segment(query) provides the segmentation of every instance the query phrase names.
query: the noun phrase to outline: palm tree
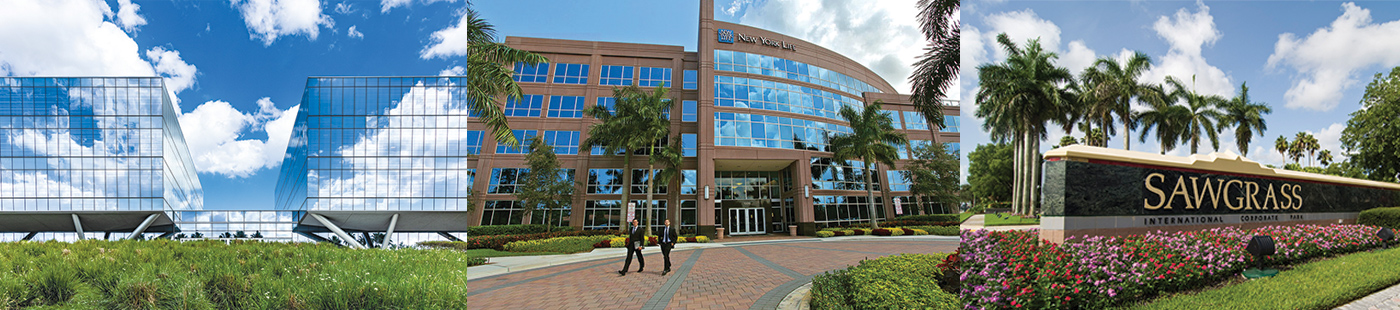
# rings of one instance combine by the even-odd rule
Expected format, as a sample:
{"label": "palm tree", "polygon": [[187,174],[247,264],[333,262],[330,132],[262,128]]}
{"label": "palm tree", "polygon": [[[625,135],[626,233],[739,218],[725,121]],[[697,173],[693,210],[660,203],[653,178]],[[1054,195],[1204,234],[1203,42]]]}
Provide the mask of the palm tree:
{"label": "palm tree", "polygon": [[1079,144],[1079,141],[1072,136],[1066,135],[1061,138],[1060,143],[1054,146],[1053,148],[1058,148],[1072,145]]}
{"label": "palm tree", "polygon": [[1310,161],[1309,166],[1312,166],[1313,153],[1321,148],[1316,138],[1310,134],[1305,132],[1296,133],[1295,142],[1299,158],[1305,151],[1308,155],[1307,157]]}
{"label": "palm tree", "polygon": [[1242,83],[1241,90],[1238,95],[1230,100],[1223,106],[1224,116],[1220,124],[1223,128],[1230,125],[1234,126],[1237,145],[1241,155],[1247,155],[1248,147],[1256,130],[1261,136],[1268,127],[1262,115],[1271,113],[1271,108],[1265,103],[1258,103],[1250,102],[1248,94],[1248,88],[1246,83]]}
{"label": "palm tree", "polygon": [[523,92],[513,78],[514,72],[512,66],[516,63],[535,65],[548,62],[543,56],[529,52],[512,48],[496,41],[496,32],[493,25],[481,18],[477,12],[471,9],[469,3],[464,18],[467,22],[469,47],[467,54],[468,62],[466,73],[467,92],[466,101],[473,113],[491,129],[492,134],[497,141],[513,147],[519,147],[520,143],[514,136],[508,125],[502,109],[496,105],[500,95],[509,98],[520,98]]}
{"label": "palm tree", "polygon": [[1295,135],[1294,141],[1290,143],[1288,152],[1290,157],[1296,163],[1302,164],[1298,161],[1304,156],[1307,151],[1306,141],[1305,137],[1306,133],[1300,132]]}
{"label": "palm tree", "polygon": [[[647,203],[649,207],[654,199],[655,189],[654,191],[653,182],[657,182],[669,185],[674,177],[681,174],[681,165],[683,158],[683,150],[679,139],[673,139],[669,146],[648,148],[653,152],[648,157],[649,171],[654,171],[656,165],[660,164],[663,168],[658,172],[652,178],[648,178],[647,191]],[[679,212],[675,213],[671,213],[670,217],[675,225],[680,225]],[[651,229],[650,208],[648,208],[648,232]]]}
{"label": "palm tree", "polygon": [[1275,140],[1275,150],[1280,152],[1281,155],[1284,159],[1286,165],[1288,155],[1287,152],[1290,148],[1290,144],[1287,138],[1281,135]]}
{"label": "palm tree", "polygon": [[1018,48],[1004,33],[997,36],[998,43],[1007,51],[1007,59],[1001,64],[983,64],[978,67],[981,86],[976,98],[978,108],[975,115],[984,119],[983,129],[995,140],[1005,141],[1009,136],[1013,142],[1015,167],[1012,196],[1013,208],[1023,214],[1032,214],[1038,191],[1035,187],[1040,160],[1036,155],[1040,140],[1045,138],[1047,122],[1055,121],[1068,133],[1076,118],[1077,103],[1063,85],[1072,84],[1074,77],[1067,69],[1052,64],[1057,54],[1044,51],[1037,39],[1029,41],[1025,49]]}
{"label": "palm tree", "polygon": [[[1123,64],[1110,57],[1104,57],[1097,59],[1093,66],[1085,70],[1085,75],[1089,75],[1089,79],[1095,82],[1095,91],[1101,94],[1097,97],[1106,99],[1102,103],[1107,111],[1117,116],[1123,125],[1124,150],[1130,150],[1131,130],[1137,127],[1138,123],[1131,108],[1132,99],[1143,97],[1150,89],[1151,85],[1139,81],[1140,77],[1151,67],[1151,58],[1142,52],[1136,52]],[[1111,128],[1112,122],[1111,116],[1100,119],[1108,121],[1100,124],[1100,128],[1105,128],[1106,135],[1113,135],[1117,133]]]}
{"label": "palm tree", "polygon": [[848,134],[844,133],[833,136],[829,141],[833,151],[833,161],[844,162],[850,159],[860,159],[864,165],[865,188],[867,192],[871,227],[877,228],[875,203],[873,199],[873,186],[872,177],[875,173],[875,163],[881,163],[893,168],[898,155],[895,145],[904,145],[908,143],[907,135],[895,131],[891,115],[882,110],[882,101],[877,101],[858,111],[849,106],[843,106],[840,114],[848,123],[852,131]]}
{"label": "palm tree", "polygon": [[1080,122],[1078,128],[1082,132],[1084,132],[1084,136],[1083,140],[1085,145],[1100,147],[1106,147],[1107,137],[1102,130],[1098,128],[1094,128],[1087,122]]}
{"label": "palm tree", "polygon": [[[671,104],[668,87],[659,87],[648,93],[636,85],[620,88],[614,88],[613,95],[616,99],[614,106],[615,112],[609,110],[606,106],[594,105],[585,110],[585,114],[600,121],[589,126],[589,136],[583,142],[582,149],[589,150],[596,146],[602,147],[606,154],[622,154],[624,165],[623,175],[625,182],[622,199],[624,204],[629,203],[632,184],[632,165],[631,158],[637,150],[653,147],[661,138],[670,136],[670,120],[664,117],[664,112]],[[623,223],[622,230],[628,229],[628,223]],[[650,216],[650,200],[646,215]],[[653,173],[650,168],[647,173]],[[648,228],[651,222],[648,218]]]}
{"label": "palm tree", "polygon": [[1323,168],[1329,165],[1333,159],[1330,150],[1321,150],[1317,155],[1317,159],[1322,165]]}
{"label": "palm tree", "polygon": [[1140,134],[1140,142],[1144,142],[1149,132],[1155,130],[1155,138],[1159,141],[1160,154],[1164,154],[1168,151],[1173,150],[1179,143],[1183,141],[1187,123],[1190,117],[1191,111],[1183,105],[1169,103],[1167,104],[1152,104],[1150,110],[1144,112],[1139,116],[1143,126],[1143,130]]}
{"label": "palm tree", "polygon": [[1192,154],[1198,153],[1198,148],[1203,135],[1209,139],[1214,150],[1219,148],[1218,129],[1220,128],[1216,125],[1223,116],[1217,108],[1227,101],[1218,95],[1203,95],[1196,93],[1193,89],[1188,92],[1181,82],[1173,77],[1167,76],[1166,81],[1172,88],[1177,97],[1185,99],[1190,113],[1183,128],[1182,137],[1184,141],[1189,139]]}
{"label": "palm tree", "polygon": [[960,63],[960,21],[952,19],[953,15],[957,13],[960,6],[960,0],[920,0],[918,4],[920,10],[918,14],[920,29],[928,43],[925,52],[915,64],[914,72],[910,77],[912,88],[911,101],[930,123],[943,129],[942,100],[946,95],[945,91],[958,76]]}

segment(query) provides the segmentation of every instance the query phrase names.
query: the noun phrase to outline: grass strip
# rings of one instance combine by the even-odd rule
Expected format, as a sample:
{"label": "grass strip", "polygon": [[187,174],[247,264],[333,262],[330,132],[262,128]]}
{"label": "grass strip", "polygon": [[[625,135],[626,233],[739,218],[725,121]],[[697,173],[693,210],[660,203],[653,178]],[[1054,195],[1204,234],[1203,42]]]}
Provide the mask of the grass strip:
{"label": "grass strip", "polygon": [[959,223],[966,222],[967,219],[971,217],[976,214],[969,212],[959,213]]}
{"label": "grass strip", "polygon": [[1024,225],[1038,225],[1041,221],[1037,218],[1024,218],[1019,215],[1006,215],[988,214],[984,216],[984,226]]}
{"label": "grass strip", "polygon": [[1218,310],[1241,309],[1331,309],[1361,298],[1400,282],[1400,264],[1388,263],[1400,260],[1400,248],[1380,251],[1358,253],[1300,265],[1270,278],[1258,279],[1238,284],[1191,294],[1179,294],[1157,299],[1145,304],[1133,306],[1131,310],[1160,309],[1207,309]]}
{"label": "grass strip", "polygon": [[459,252],[463,253],[468,258],[480,258],[499,257],[522,256],[551,255],[561,254],[563,253],[545,252],[518,252],[500,251],[492,249],[473,249],[471,250],[464,250]]}

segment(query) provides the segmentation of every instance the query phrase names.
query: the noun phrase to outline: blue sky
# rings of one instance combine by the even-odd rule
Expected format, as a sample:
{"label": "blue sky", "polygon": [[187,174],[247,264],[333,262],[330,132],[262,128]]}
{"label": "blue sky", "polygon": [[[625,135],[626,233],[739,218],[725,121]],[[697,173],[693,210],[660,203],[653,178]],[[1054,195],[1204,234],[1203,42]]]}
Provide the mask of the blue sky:
{"label": "blue sky", "polygon": [[[1261,163],[1279,165],[1283,157],[1272,150],[1274,141],[1280,134],[1292,139],[1297,132],[1310,132],[1335,155],[1344,154],[1338,139],[1351,113],[1360,108],[1359,101],[1374,73],[1385,72],[1400,64],[1400,60],[1400,2],[1263,1],[1193,2],[1186,1],[1000,1],[969,0],[962,7],[963,31],[961,93],[963,97],[963,149],[968,152],[989,141],[985,132],[980,131],[981,121],[975,118],[976,65],[1003,60],[994,36],[1005,31],[1019,46],[1038,36],[1045,47],[1060,54],[1059,64],[1077,73],[1098,57],[1119,57],[1125,50],[1142,52],[1154,58],[1154,68],[1144,76],[1158,82],[1168,74],[1188,82],[1195,75],[1197,92],[1233,97],[1243,82],[1248,82],[1252,101],[1268,103],[1275,112],[1266,116],[1268,130],[1251,141],[1248,157]],[[1134,134],[1132,150],[1158,152],[1157,141],[1139,142]],[[1237,154],[1232,130],[1221,135],[1220,148]],[[1056,144],[1065,133],[1053,129],[1043,148]],[[1122,148],[1122,136],[1110,137],[1109,148]],[[1189,156],[1189,147],[1178,147],[1168,155]],[[1201,154],[1213,151],[1208,145],[1201,146]]]}
{"label": "blue sky", "polygon": [[[270,209],[290,127],[307,76],[437,75],[451,70],[462,61],[460,41],[453,37],[466,3],[460,0],[384,0],[362,1],[305,0],[157,1],[128,0],[6,0],[0,15],[0,76],[163,76],[179,107],[182,125],[204,187],[206,209]],[[898,88],[907,91],[908,66],[921,49],[913,14],[914,0],[848,1],[756,0],[715,0],[716,18],[777,31],[825,46],[872,68]],[[691,1],[482,1],[472,6],[497,27],[498,35],[678,45],[695,50],[699,4]]]}

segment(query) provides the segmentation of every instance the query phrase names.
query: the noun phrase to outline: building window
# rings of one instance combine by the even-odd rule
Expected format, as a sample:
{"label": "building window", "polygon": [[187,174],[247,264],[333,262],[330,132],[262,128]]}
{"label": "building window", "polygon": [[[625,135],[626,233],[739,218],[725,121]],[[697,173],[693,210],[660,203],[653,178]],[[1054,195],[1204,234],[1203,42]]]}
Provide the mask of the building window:
{"label": "building window", "polygon": [[697,146],[698,134],[681,134],[682,139],[683,155],[685,157],[692,157],[697,156]]}
{"label": "building window", "polygon": [[697,70],[684,70],[683,75],[684,73],[683,88],[685,90],[696,90],[698,87],[698,74]]}
{"label": "building window", "polygon": [[583,114],[582,111],[584,104],[584,97],[580,96],[559,96],[551,96],[549,110],[546,116],[553,118],[581,118]]}
{"label": "building window", "polygon": [[621,169],[589,169],[588,181],[586,190],[588,194],[620,194],[623,184]]}
{"label": "building window", "polygon": [[523,216],[523,211],[518,201],[500,200],[491,200],[485,202],[483,213],[481,220],[481,225],[516,225],[521,224]]}
{"label": "building window", "polygon": [[[602,146],[594,146],[591,150],[590,154],[593,155],[608,155],[606,154],[605,153],[605,148]],[[615,153],[610,155],[623,155],[625,150],[621,149],[620,149]]]}
{"label": "building window", "polygon": [[889,182],[891,191],[909,191],[910,189],[911,182],[908,178],[908,171],[902,170],[886,170],[887,180]]}
{"label": "building window", "polygon": [[681,194],[688,195],[697,194],[697,186],[698,178],[697,180],[696,170],[682,170]]}
{"label": "building window", "polygon": [[[632,189],[632,194],[645,194],[646,187],[646,183],[650,176],[660,172],[662,170],[653,170],[653,174],[646,173],[646,169],[633,169],[632,178],[633,178]],[[657,188],[653,191],[657,194],[666,194],[667,192],[666,184],[658,182],[652,185]]]}
{"label": "building window", "polygon": [[[865,190],[865,183],[864,166],[862,162],[854,160],[849,160],[845,163],[835,162],[831,158],[819,157],[812,157],[810,162],[813,185],[813,189],[844,190]],[[872,175],[871,181],[873,185],[872,190],[880,191],[878,175]]]}
{"label": "building window", "polygon": [[844,121],[839,112],[843,106],[849,106],[858,110],[864,107],[864,103],[858,98],[814,88],[765,80],[717,75],[714,78],[714,105],[720,107],[731,107],[757,109],[811,115],[840,121]]}
{"label": "building window", "polygon": [[587,84],[589,79],[589,64],[578,64],[556,63],[554,70],[554,78],[553,83],[560,84]]}
{"label": "building window", "polygon": [[489,194],[507,194],[516,193],[516,188],[522,180],[522,177],[531,170],[528,168],[493,168],[487,192]]}
{"label": "building window", "polygon": [[617,98],[611,97],[597,97],[595,105],[602,106],[606,107],[610,112],[616,112],[615,103]]}
{"label": "building window", "polygon": [[715,171],[716,199],[774,199],[781,198],[782,190],[780,183],[786,183],[789,175],[789,170],[785,169],[780,171]]}
{"label": "building window", "polygon": [[570,226],[570,222],[569,218],[571,214],[571,208],[567,203],[559,207],[547,209],[542,206],[531,214],[531,224],[545,224],[546,214],[550,225],[557,226]]}
{"label": "building window", "polygon": [[898,153],[898,159],[910,159],[910,152],[911,148],[909,148],[909,144],[900,144],[898,145],[893,145],[896,149]]}
{"label": "building window", "polygon": [[697,219],[697,204],[695,200],[681,200],[681,222],[676,224],[680,225],[681,234],[694,234],[698,222]]}
{"label": "building window", "polygon": [[517,62],[514,67],[514,80],[517,82],[521,82],[542,83],[547,82],[548,70],[548,64],[530,65],[521,62]]}
{"label": "building window", "polygon": [[672,74],[672,68],[641,67],[640,70],[638,85],[642,87],[654,87],[669,86]]}
{"label": "building window", "polygon": [[466,153],[476,155],[480,154],[483,139],[483,131],[477,130],[475,131],[467,131],[466,134],[465,140],[461,142],[457,142],[455,139],[451,140],[449,147],[452,149],[456,149],[465,148]]}
{"label": "building window", "polygon": [[577,155],[578,150],[580,131],[544,131],[544,139],[547,144],[554,147],[554,152],[559,155]]}
{"label": "building window", "polygon": [[949,154],[960,158],[960,142],[949,142],[945,144],[945,148]]}
{"label": "building window", "polygon": [[543,100],[543,95],[523,95],[518,101],[515,97],[508,98],[504,112],[505,116],[512,117],[539,117]]}
{"label": "building window", "polygon": [[698,118],[698,105],[697,101],[691,100],[683,100],[682,103],[683,107],[682,120],[684,122],[696,122]]}
{"label": "building window", "polygon": [[715,112],[714,131],[715,146],[762,147],[822,151],[830,151],[827,138],[834,135],[853,132],[846,126],[815,121],[774,116],[741,113]]}
{"label": "building window", "polygon": [[585,229],[619,229],[621,223],[626,217],[622,215],[624,206],[621,204],[621,200],[587,200],[585,207],[585,221],[583,227]]}
{"label": "building window", "polygon": [[522,147],[510,147],[504,143],[498,141],[497,146],[496,154],[524,154],[528,152],[524,146],[528,145],[528,140],[532,138],[537,134],[537,130],[512,130],[515,138]]}
{"label": "building window", "polygon": [[[870,218],[870,205],[867,201],[867,196],[822,196],[814,195],[812,199],[814,208],[814,218],[819,227],[840,227],[863,222],[868,222]],[[877,196],[874,200],[877,220],[885,218],[882,197]]]}
{"label": "building window", "polygon": [[903,112],[905,128],[907,130],[927,130],[930,128],[927,122],[921,113],[914,111],[905,111]]}
{"label": "building window", "polygon": [[960,120],[959,116],[951,115],[944,115],[944,127],[939,131],[944,132],[959,132],[960,126]]}
{"label": "building window", "polygon": [[600,75],[600,85],[628,86],[632,85],[634,67],[630,66],[603,65]]}
{"label": "building window", "polygon": [[[668,219],[668,200],[652,200],[650,223],[651,223],[653,235],[659,235],[664,226],[664,220]],[[639,225],[645,226],[648,222],[647,213],[647,203],[643,200],[633,200],[636,214]]]}
{"label": "building window", "polygon": [[881,91],[866,83],[836,71],[826,69],[818,66],[771,56],[734,51],[720,50],[715,50],[713,54],[715,70],[759,74],[798,81],[816,84],[854,94],[859,96],[864,92],[879,92]]}

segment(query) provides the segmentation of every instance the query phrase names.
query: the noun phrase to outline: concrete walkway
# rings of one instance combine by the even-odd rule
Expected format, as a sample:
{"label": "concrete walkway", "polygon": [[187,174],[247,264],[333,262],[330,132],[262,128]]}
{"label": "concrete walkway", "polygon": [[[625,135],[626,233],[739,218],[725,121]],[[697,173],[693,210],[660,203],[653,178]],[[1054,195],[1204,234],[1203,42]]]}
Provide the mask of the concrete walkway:
{"label": "concrete walkway", "polygon": [[1391,309],[1400,309],[1400,285],[1396,285],[1339,307],[1334,308],[1340,310],[1368,310]]}
{"label": "concrete walkway", "polygon": [[960,229],[976,230],[983,229],[995,231],[1021,230],[1038,229],[1040,225],[1019,225],[985,226],[985,215],[981,214],[977,214],[970,217],[960,225]]}

